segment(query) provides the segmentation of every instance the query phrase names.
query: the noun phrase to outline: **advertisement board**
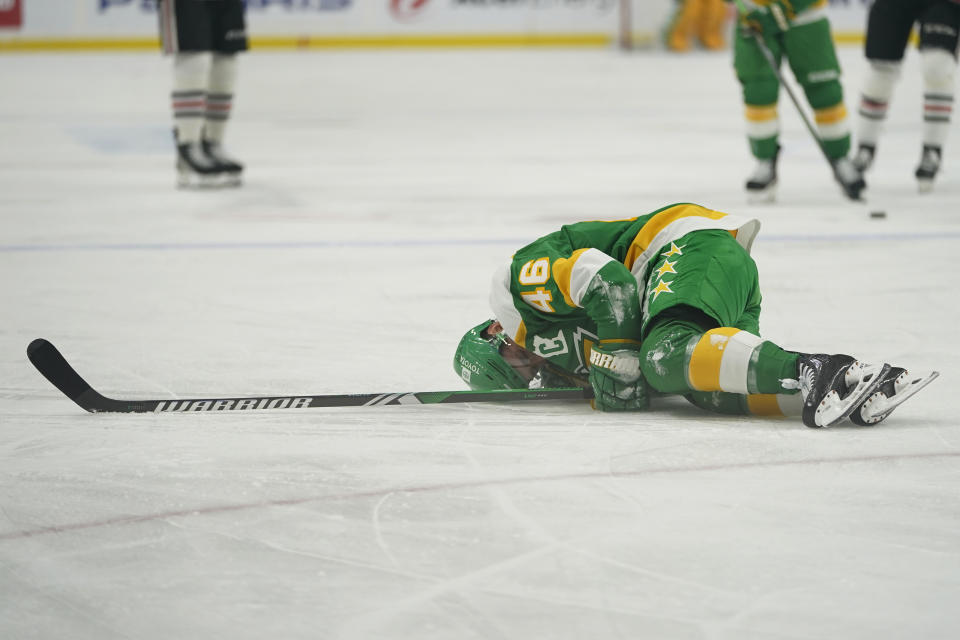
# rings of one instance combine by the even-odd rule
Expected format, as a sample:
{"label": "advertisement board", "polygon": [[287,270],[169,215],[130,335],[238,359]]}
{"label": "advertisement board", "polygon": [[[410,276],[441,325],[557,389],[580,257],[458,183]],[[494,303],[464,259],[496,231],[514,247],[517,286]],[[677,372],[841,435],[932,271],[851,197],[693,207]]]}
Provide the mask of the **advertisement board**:
{"label": "advertisement board", "polygon": [[[612,46],[622,26],[621,2],[630,2],[631,28],[635,33],[647,31],[651,42],[665,25],[660,24],[672,9],[674,0],[246,0],[248,29],[253,47],[447,46],[548,45]],[[151,48],[157,46],[157,0],[0,0],[0,50],[59,48]],[[836,33],[851,31],[861,37],[869,0],[832,0],[828,10]]]}
{"label": "advertisement board", "polygon": [[0,0],[0,29],[20,29],[22,25],[22,0]]}

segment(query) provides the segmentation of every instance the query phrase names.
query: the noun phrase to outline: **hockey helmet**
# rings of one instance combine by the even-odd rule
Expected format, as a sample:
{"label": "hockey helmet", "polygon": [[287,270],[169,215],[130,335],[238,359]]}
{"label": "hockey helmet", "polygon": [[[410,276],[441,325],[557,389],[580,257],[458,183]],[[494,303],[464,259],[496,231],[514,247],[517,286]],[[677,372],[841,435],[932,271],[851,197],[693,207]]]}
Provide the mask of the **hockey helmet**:
{"label": "hockey helmet", "polygon": [[504,359],[500,351],[501,346],[507,345],[508,338],[502,331],[485,336],[485,332],[496,320],[487,320],[471,329],[462,338],[455,352],[453,364],[455,372],[474,390],[519,389],[528,388],[528,381]]}

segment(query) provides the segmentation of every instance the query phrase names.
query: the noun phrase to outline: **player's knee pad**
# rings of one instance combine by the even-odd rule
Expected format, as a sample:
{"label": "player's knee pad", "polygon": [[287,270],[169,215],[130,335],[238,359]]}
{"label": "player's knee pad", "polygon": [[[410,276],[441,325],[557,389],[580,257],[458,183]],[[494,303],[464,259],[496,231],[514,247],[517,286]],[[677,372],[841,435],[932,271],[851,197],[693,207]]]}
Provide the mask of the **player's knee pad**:
{"label": "player's knee pad", "polygon": [[174,55],[174,90],[206,89],[209,79],[209,75],[212,62],[212,54],[208,52],[181,52]]}
{"label": "player's knee pad", "polygon": [[813,82],[805,81],[802,85],[811,107],[816,110],[831,108],[843,103],[843,93],[842,86],[838,80],[834,79],[822,82]]}
{"label": "player's knee pad", "polygon": [[893,95],[895,85],[899,78],[902,66],[901,61],[871,60],[863,87],[863,94],[871,98],[886,101]]}
{"label": "player's knee pad", "polygon": [[237,56],[233,54],[214,53],[209,76],[210,78],[210,90],[216,92],[231,93],[235,85],[237,74]]}
{"label": "player's knee pad", "polygon": [[925,48],[920,51],[924,81],[924,90],[927,92],[948,93],[953,91],[954,79],[957,63],[951,52],[937,48]]}
{"label": "player's knee pad", "polygon": [[779,88],[779,82],[775,79],[751,79],[743,82],[743,99],[745,104],[749,106],[760,106],[776,104],[778,100]]}

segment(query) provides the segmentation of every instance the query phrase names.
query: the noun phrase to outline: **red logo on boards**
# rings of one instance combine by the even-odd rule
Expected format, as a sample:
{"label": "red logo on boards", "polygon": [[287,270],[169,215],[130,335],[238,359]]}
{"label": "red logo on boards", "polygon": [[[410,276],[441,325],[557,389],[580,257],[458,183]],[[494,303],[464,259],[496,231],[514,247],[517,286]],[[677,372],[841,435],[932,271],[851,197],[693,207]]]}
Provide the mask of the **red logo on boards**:
{"label": "red logo on boards", "polygon": [[389,0],[390,12],[398,19],[409,19],[416,16],[430,0]]}
{"label": "red logo on boards", "polygon": [[18,28],[22,26],[22,0],[0,0],[0,27],[9,27]]}

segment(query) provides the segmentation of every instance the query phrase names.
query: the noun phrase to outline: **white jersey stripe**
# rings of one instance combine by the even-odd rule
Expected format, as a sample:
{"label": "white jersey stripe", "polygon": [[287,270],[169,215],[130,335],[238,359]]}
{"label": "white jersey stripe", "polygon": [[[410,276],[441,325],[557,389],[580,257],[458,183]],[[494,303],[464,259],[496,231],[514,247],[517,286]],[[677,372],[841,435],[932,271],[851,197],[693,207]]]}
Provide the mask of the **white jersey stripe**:
{"label": "white jersey stripe", "polygon": [[747,380],[750,361],[754,350],[764,341],[760,337],[744,331],[739,331],[728,339],[723,349],[723,354],[720,365],[719,378],[719,385],[722,391],[745,394],[749,393]]}
{"label": "white jersey stripe", "polygon": [[511,275],[510,264],[508,263],[498,268],[494,274],[490,290],[489,303],[495,317],[499,321],[507,335],[512,339],[516,339],[522,320],[520,314],[514,306],[513,299],[510,289],[510,279]]}
{"label": "white jersey stripe", "polygon": [[746,123],[746,129],[748,137],[761,139],[771,137],[778,134],[780,130],[780,123],[778,117],[763,121],[754,121],[748,120]]}
{"label": "white jersey stripe", "polygon": [[717,229],[731,231],[737,231],[736,238],[737,242],[749,253],[753,242],[760,228],[760,221],[756,219],[748,219],[731,215],[725,215],[721,218],[715,219],[703,216],[688,216],[677,219],[665,226],[654,238],[648,247],[638,256],[633,265],[632,271],[637,278],[638,282],[645,285],[647,263],[658,253],[674,241],[693,231],[709,229]]}
{"label": "white jersey stripe", "polygon": [[580,254],[577,258],[571,271],[569,289],[571,301],[578,307],[582,307],[582,301],[590,284],[600,269],[609,263],[615,261],[612,257],[595,248],[590,248]]}
{"label": "white jersey stripe", "polygon": [[846,119],[845,119],[838,122],[830,124],[818,124],[817,126],[820,136],[823,140],[836,140],[844,137],[849,134],[849,127]]}

